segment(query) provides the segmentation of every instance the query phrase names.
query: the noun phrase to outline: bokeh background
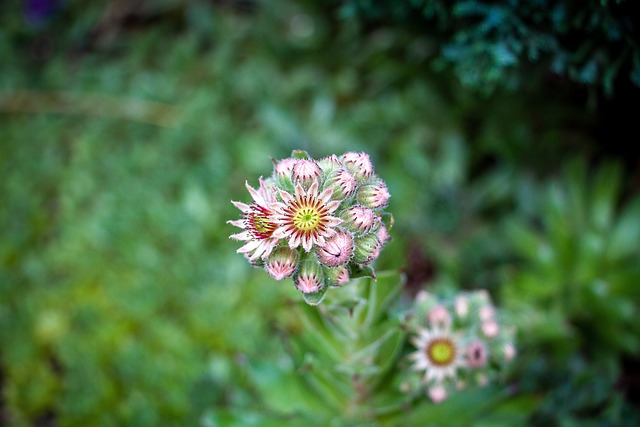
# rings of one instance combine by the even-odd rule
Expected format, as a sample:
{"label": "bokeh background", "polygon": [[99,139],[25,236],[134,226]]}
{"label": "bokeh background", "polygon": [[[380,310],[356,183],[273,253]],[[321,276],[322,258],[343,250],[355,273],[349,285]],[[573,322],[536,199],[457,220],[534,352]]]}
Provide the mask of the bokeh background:
{"label": "bokeh background", "polygon": [[[0,426],[179,426],[292,425],[289,410],[297,395],[283,390],[276,372],[293,369],[277,334],[298,296],[290,281],[276,282],[246,262],[228,236],[235,230],[225,221],[239,217],[230,200],[248,200],[244,184],[272,174],[272,160],[288,157],[293,149],[306,149],[313,157],[365,150],[392,193],[393,235],[376,268],[402,270],[407,276],[406,299],[422,289],[487,289],[518,328],[518,356],[503,386],[511,391],[473,425],[594,426],[640,425],[640,323],[637,316],[640,300],[640,150],[637,127],[640,92],[639,7],[633,0],[513,0],[502,4],[483,0],[325,0],[118,0],[95,2],[72,0],[4,0],[0,8]],[[456,425],[444,417],[440,425]]]}

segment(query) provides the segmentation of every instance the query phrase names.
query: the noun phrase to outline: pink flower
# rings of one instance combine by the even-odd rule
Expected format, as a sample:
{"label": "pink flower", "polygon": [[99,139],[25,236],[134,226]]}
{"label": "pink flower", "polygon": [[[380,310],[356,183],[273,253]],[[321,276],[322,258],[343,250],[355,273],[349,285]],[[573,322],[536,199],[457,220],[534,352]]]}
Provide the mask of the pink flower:
{"label": "pink flower", "polygon": [[429,396],[434,403],[439,403],[443,401],[447,398],[448,394],[446,389],[441,385],[435,385],[437,386],[430,387],[427,392]]}
{"label": "pink flower", "polygon": [[490,320],[486,321],[483,321],[481,327],[482,332],[485,336],[489,338],[493,338],[497,336],[499,332],[499,327],[498,323],[494,320]]}
{"label": "pink flower", "polygon": [[480,308],[479,313],[480,319],[483,321],[488,321],[493,319],[495,314],[495,310],[493,306],[489,305],[485,305]]}
{"label": "pink flower", "polygon": [[294,163],[291,174],[292,179],[294,184],[300,182],[305,187],[309,187],[312,183],[320,178],[322,171],[314,160],[306,159],[299,159]]}
{"label": "pink flower", "polygon": [[278,162],[275,166],[274,170],[276,175],[282,177],[290,177],[294,166],[298,159],[290,158],[285,158]]}
{"label": "pink flower", "polygon": [[272,185],[268,185],[260,178],[260,185],[258,190],[253,189],[247,182],[245,184],[254,201],[249,205],[239,202],[231,201],[235,206],[242,211],[242,220],[228,221],[229,225],[230,224],[243,229],[244,231],[240,233],[231,235],[230,238],[248,242],[236,252],[243,253],[252,262],[259,258],[266,258],[271,252],[278,242],[279,238],[273,234],[277,227],[274,217],[275,190]]}
{"label": "pink flower", "polygon": [[390,235],[389,235],[387,227],[381,221],[377,234],[377,236],[381,244],[382,245],[386,244],[390,239]]}
{"label": "pink flower", "polygon": [[297,267],[299,256],[298,252],[287,247],[282,247],[275,250],[268,258],[265,264],[266,271],[276,280],[281,280],[293,275]]}
{"label": "pink flower", "polygon": [[467,297],[460,295],[462,296],[457,296],[455,300],[455,307],[456,313],[460,318],[464,318],[467,316],[469,309],[469,303]]}
{"label": "pink flower", "polygon": [[343,226],[357,235],[366,234],[370,232],[379,225],[381,221],[379,216],[370,209],[359,205],[354,205],[342,213],[341,217],[344,221]]}
{"label": "pink flower", "polygon": [[332,199],[341,201],[352,196],[356,192],[357,184],[356,180],[352,174],[345,169],[339,168],[341,169],[336,169],[329,174],[325,182],[325,187],[333,189]]}
{"label": "pink flower", "polygon": [[360,183],[363,183],[373,175],[374,169],[369,157],[369,155],[363,152],[358,153],[354,152],[347,152],[341,156],[341,160],[346,167]]}
{"label": "pink flower", "polygon": [[334,228],[343,221],[331,214],[339,207],[340,201],[331,201],[332,189],[327,189],[320,194],[318,190],[318,182],[314,181],[306,191],[299,182],[294,189],[296,194],[292,195],[282,189],[279,193],[283,201],[275,203],[277,229],[273,232],[273,236],[279,239],[287,239],[290,248],[294,249],[301,246],[308,252],[316,245],[323,246],[327,238],[332,237],[336,232]]}
{"label": "pink flower", "polygon": [[331,267],[335,267],[346,264],[353,255],[354,243],[352,235],[347,231],[339,229],[332,237],[326,239],[325,244],[319,247],[317,251],[318,260],[324,265]]}
{"label": "pink flower", "polygon": [[382,180],[378,180],[378,182],[372,184],[368,184],[362,187],[358,191],[358,197],[357,195],[358,202],[367,207],[373,209],[380,209],[387,206],[390,196],[386,185]]}
{"label": "pink flower", "polygon": [[516,354],[516,350],[513,344],[505,344],[503,349],[505,360],[510,361],[514,358]]}
{"label": "pink flower", "polygon": [[481,340],[475,340],[467,345],[466,350],[466,360],[469,367],[474,368],[480,368],[486,365],[487,361],[487,347]]}
{"label": "pink flower", "polygon": [[350,279],[349,274],[348,267],[344,265],[341,266],[326,268],[323,269],[325,275],[325,279],[329,286],[334,287],[340,287],[349,282]]}
{"label": "pink flower", "polygon": [[440,326],[449,325],[451,321],[451,317],[449,312],[445,306],[441,304],[437,304],[432,308],[427,315],[428,320],[431,326]]}

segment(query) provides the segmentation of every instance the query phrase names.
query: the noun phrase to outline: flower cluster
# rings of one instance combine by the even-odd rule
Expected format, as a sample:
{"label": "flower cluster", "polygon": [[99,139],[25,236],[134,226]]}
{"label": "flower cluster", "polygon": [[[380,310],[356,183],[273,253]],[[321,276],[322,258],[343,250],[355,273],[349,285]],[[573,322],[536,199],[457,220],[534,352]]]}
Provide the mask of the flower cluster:
{"label": "flower cluster", "polygon": [[250,204],[231,202],[242,212],[241,219],[227,222],[243,230],[229,237],[246,243],[238,250],[255,266],[262,267],[277,281],[292,277],[295,285],[309,304],[319,304],[329,287],[338,287],[348,282],[354,273],[367,267],[377,258],[383,245],[389,240],[388,229],[392,224],[383,220],[391,216],[383,212],[390,197],[386,184],[375,173],[369,157],[366,153],[348,152],[339,157],[334,155],[315,160],[302,151],[294,151],[291,157],[274,162],[273,175],[265,180],[261,176],[257,190],[246,183],[246,187],[253,200]]}
{"label": "flower cluster", "polygon": [[485,290],[459,294],[452,299],[443,300],[425,292],[419,293],[416,299],[412,318],[408,324],[413,335],[411,342],[416,350],[409,355],[413,370],[421,372],[420,378],[411,384],[404,384],[407,388],[416,390],[426,388],[427,395],[436,403],[446,399],[454,390],[460,390],[473,385],[483,386],[493,379],[508,362],[515,357],[514,329],[501,324],[497,309],[493,306],[487,292]]}

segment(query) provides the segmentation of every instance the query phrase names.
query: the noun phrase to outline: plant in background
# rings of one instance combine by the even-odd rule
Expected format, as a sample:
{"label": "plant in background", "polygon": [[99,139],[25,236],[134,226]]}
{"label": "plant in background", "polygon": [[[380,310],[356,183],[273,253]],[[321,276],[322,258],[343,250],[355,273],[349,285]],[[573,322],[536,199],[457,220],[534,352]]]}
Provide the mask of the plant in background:
{"label": "plant in background", "polygon": [[258,190],[245,183],[253,200],[250,204],[232,202],[242,213],[242,219],[228,222],[244,231],[231,235],[232,239],[246,242],[237,252],[243,253],[252,265],[262,267],[277,281],[292,277],[296,288],[301,291],[307,304],[317,305],[321,302],[328,288],[342,286],[354,277],[375,276],[372,264],[389,238],[388,231],[393,222],[391,215],[384,212],[390,197],[385,182],[376,175],[369,157],[366,153],[348,152],[339,157],[334,155],[317,160],[311,159],[305,151],[294,151],[291,157],[274,162],[273,175],[264,180],[260,177]]}
{"label": "plant in background", "polygon": [[[530,221],[514,220],[509,228],[509,237],[520,258],[506,270],[503,288],[504,305],[514,314],[515,322],[521,331],[523,351],[518,363],[524,371],[518,374],[524,387],[537,393],[541,388],[549,392],[534,417],[541,423],[578,423],[582,419],[599,419],[604,425],[624,420],[632,425],[640,419],[640,414],[627,415],[632,384],[628,379],[634,376],[633,365],[623,366],[623,359],[636,357],[640,349],[640,328],[637,320],[640,247],[640,197],[623,201],[621,170],[617,165],[609,164],[590,170],[585,162],[577,162],[570,165],[561,179],[551,181],[532,192],[523,193],[521,208]],[[581,392],[589,388],[588,398]]]}
{"label": "plant in background", "polygon": [[638,9],[633,1],[625,0],[608,1],[540,0],[536,1],[514,0],[507,2],[494,2],[483,0],[413,0],[395,1],[341,0],[340,13],[343,18],[357,18],[367,23],[384,23],[414,29],[413,34],[428,39],[428,45],[435,45],[433,64],[440,67],[445,63],[450,64],[462,83],[479,90],[490,91],[497,87],[518,87],[528,80],[522,72],[532,64],[540,64],[553,72],[579,84],[602,88],[609,95],[614,94],[614,85],[623,80],[640,87],[640,49],[638,43]]}
{"label": "plant in background", "polygon": [[501,370],[515,357],[514,328],[505,325],[486,291],[463,292],[450,299],[439,298],[422,290],[416,298],[407,327],[412,336],[411,342],[416,350],[408,356],[412,362],[412,369],[421,375],[409,375],[404,388],[410,393],[416,395],[425,390],[431,400],[437,403],[446,399],[451,393],[472,386],[485,386],[497,377]]}

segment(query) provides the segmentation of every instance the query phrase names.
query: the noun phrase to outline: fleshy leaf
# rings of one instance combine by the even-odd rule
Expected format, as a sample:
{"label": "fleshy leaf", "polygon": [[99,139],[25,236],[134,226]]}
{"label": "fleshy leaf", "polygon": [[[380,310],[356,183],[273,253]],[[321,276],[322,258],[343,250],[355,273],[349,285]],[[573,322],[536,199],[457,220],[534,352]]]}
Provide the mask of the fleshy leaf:
{"label": "fleshy leaf", "polygon": [[304,293],[302,294],[304,299],[307,304],[312,305],[317,305],[321,303],[325,296],[328,288],[328,286],[324,286],[322,289],[317,292],[311,293]]}

